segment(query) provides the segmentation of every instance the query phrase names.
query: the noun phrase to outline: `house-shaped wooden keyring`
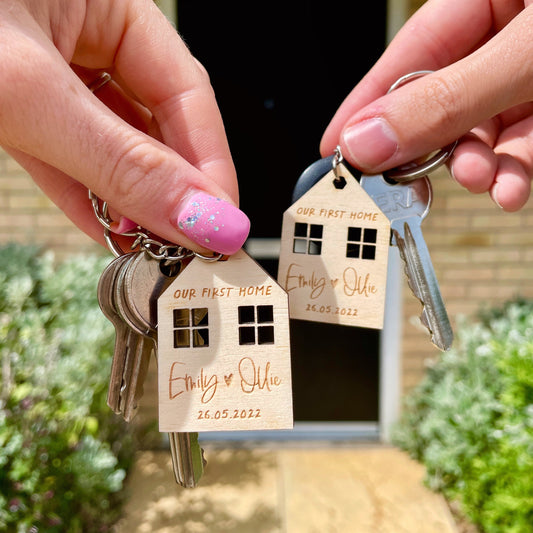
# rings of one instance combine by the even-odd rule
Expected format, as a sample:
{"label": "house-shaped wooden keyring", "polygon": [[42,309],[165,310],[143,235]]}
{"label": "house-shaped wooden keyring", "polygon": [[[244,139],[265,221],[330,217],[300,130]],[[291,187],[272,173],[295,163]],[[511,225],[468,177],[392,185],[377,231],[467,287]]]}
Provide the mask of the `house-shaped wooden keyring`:
{"label": "house-shaped wooden keyring", "polygon": [[390,236],[390,224],[388,219],[345,167],[340,163],[336,171],[332,170],[303,195],[284,213],[278,276],[278,282],[289,293],[290,318],[382,329],[384,309]]}
{"label": "house-shaped wooden keyring", "polygon": [[241,250],[226,260],[210,262],[195,257],[158,300],[158,344],[159,418],[160,432],[186,432],[230,430],[287,429],[293,427],[288,304],[287,294],[254,260]]}

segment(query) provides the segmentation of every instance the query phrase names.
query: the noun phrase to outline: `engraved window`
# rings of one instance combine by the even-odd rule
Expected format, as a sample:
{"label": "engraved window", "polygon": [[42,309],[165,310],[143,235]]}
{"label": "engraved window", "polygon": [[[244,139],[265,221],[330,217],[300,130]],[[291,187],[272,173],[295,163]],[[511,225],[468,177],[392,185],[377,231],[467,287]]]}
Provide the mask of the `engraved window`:
{"label": "engraved window", "polygon": [[208,308],[178,308],[173,310],[174,346],[176,348],[205,347],[209,346],[208,312]]}
{"label": "engraved window", "polygon": [[349,227],[348,229],[346,253],[346,258],[357,258],[371,260],[375,260],[377,237],[377,229],[373,228]]}
{"label": "engraved window", "polygon": [[266,344],[274,344],[273,306],[269,305],[262,305],[254,306],[251,305],[247,306],[238,306],[239,335],[239,345]]}
{"label": "engraved window", "polygon": [[302,223],[295,223],[293,247],[293,252],[296,253],[314,255],[321,255],[323,231],[323,225]]}

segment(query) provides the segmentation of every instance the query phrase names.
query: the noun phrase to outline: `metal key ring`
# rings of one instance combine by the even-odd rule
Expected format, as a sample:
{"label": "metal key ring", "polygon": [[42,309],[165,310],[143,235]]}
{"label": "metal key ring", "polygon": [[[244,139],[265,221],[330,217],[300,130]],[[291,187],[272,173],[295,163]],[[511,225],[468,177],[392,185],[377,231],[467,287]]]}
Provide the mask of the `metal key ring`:
{"label": "metal key ring", "polygon": [[[421,164],[411,163],[394,168],[382,173],[385,177],[400,183],[412,181],[425,176],[429,173],[435,170],[447,162],[452,155],[458,143],[458,140],[457,140],[441,149],[433,156]],[[417,79],[433,72],[430,70],[423,70],[410,73],[399,78],[388,90],[387,94],[412,80]]]}

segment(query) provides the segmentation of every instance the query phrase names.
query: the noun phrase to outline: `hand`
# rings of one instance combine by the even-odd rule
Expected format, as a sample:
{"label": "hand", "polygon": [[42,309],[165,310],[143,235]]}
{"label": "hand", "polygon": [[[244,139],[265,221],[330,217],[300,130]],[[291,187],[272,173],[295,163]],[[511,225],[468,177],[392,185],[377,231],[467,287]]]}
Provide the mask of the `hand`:
{"label": "hand", "polygon": [[[500,0],[429,0],[402,28],[377,63],[344,101],[323,136],[321,150],[323,156],[332,154],[336,145],[340,144],[343,155],[349,162],[368,173],[376,173],[414,160],[460,138],[460,142],[448,164],[455,179],[473,193],[489,192],[494,201],[506,211],[517,211],[527,202],[531,188],[530,181],[533,174],[533,91],[533,10],[532,1]],[[420,70],[433,70],[431,74],[410,82],[386,95],[391,85],[403,75]]]}
{"label": "hand", "polygon": [[[93,213],[87,190],[92,191],[112,208],[113,219],[121,220],[118,230],[124,229],[130,219],[164,239],[199,251],[212,250],[228,254],[240,249],[249,231],[249,219],[234,206],[238,201],[237,180],[220,115],[206,71],[191,55],[175,30],[151,0],[130,0],[123,2],[69,0],[29,2],[22,0],[0,1],[0,44],[3,59],[0,68],[0,145],[26,168],[43,191],[88,235],[103,243],[103,230]],[[93,95],[86,85],[104,71],[110,72],[113,80]],[[215,214],[218,225],[204,219]]]}

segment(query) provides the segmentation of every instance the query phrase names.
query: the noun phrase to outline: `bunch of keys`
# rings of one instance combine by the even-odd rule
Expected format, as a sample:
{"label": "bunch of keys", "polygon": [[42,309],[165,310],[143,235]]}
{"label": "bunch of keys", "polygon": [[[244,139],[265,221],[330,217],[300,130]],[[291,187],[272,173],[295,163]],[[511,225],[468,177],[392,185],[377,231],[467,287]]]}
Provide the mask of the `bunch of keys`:
{"label": "bunch of keys", "polygon": [[[432,189],[427,174],[444,164],[452,154],[458,141],[442,149],[423,164],[401,167],[379,175],[362,175],[359,171],[349,170],[343,163],[342,155],[338,146],[334,155],[317,161],[304,171],[295,186],[292,201],[296,202],[333,169],[336,176],[359,181],[360,185],[391,223],[391,244],[397,246],[404,263],[409,286],[422,305],[421,321],[429,330],[433,344],[444,351],[449,349],[453,342],[453,333],[427,246],[424,239],[421,227],[423,221],[428,214],[432,201]],[[428,70],[409,74],[399,79],[391,88],[389,92],[408,81],[427,74]]]}
{"label": "bunch of keys", "polygon": [[[134,418],[143,393],[143,385],[153,353],[157,364],[157,300],[179,273],[183,262],[193,254],[178,247],[178,256],[170,256],[163,244],[163,253],[153,253],[151,247],[155,242],[141,233],[127,234],[145,240],[148,244],[136,252],[124,253],[111,236],[106,204],[100,209],[98,198],[91,194],[91,199],[98,218],[104,226],[106,239],[116,258],[106,267],[100,278],[97,291],[99,304],[103,313],[115,327],[115,340],[107,402],[110,408],[129,422]],[[206,463],[203,450],[200,446],[197,433],[170,433],[169,440],[174,474],[177,484],[187,488],[196,487],[202,475]]]}

